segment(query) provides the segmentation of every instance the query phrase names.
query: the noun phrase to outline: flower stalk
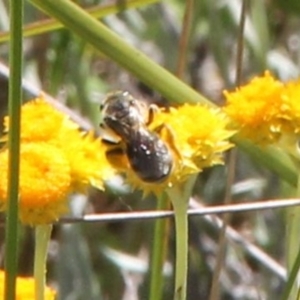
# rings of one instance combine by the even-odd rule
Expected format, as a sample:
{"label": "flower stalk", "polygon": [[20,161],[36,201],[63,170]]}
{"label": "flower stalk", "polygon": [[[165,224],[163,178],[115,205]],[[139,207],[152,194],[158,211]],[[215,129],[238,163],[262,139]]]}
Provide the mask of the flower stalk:
{"label": "flower stalk", "polygon": [[187,281],[188,261],[188,217],[187,212],[189,200],[197,176],[193,174],[187,181],[184,185],[178,185],[171,188],[167,190],[168,195],[172,203],[175,215],[176,246],[176,254],[175,275],[174,300],[186,300]]}
{"label": "flower stalk", "polygon": [[[281,300],[294,299],[300,299],[299,296],[300,287],[298,278],[299,278],[300,256],[299,229],[300,231],[300,207],[299,206],[292,208],[294,209],[289,208],[287,212],[287,225],[286,229],[287,235],[287,260],[288,274],[288,280]],[[298,176],[298,184],[296,192],[296,197],[300,197],[300,176]]]}
{"label": "flower stalk", "polygon": [[187,211],[188,203],[187,199],[182,199],[182,193],[178,187],[172,187],[168,192],[168,194],[172,203],[175,215],[176,244],[176,256],[175,273],[175,277],[174,300],[185,300],[186,298],[187,279],[188,259],[188,228]]}
{"label": "flower stalk", "polygon": [[[166,256],[168,248],[168,240],[164,237],[168,236],[170,225],[170,219],[163,218],[165,219],[156,219],[154,227],[154,240],[152,244],[152,248],[150,270],[150,279],[149,300],[158,300],[162,299],[163,291],[163,273],[164,263]],[[166,210],[170,208],[170,204],[165,194],[160,194],[157,199],[157,210]]]}
{"label": "flower stalk", "polygon": [[39,225],[35,227],[35,248],[34,267],[35,289],[35,300],[44,300],[45,290],[45,285],[46,265],[47,253],[48,245],[52,229],[52,224],[48,224],[44,225]]}

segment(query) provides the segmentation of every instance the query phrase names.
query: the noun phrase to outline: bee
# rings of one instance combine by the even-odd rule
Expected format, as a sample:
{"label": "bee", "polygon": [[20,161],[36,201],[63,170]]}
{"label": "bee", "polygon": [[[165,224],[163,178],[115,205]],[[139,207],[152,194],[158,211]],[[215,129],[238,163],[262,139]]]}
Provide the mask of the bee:
{"label": "bee", "polygon": [[150,183],[155,183],[163,181],[168,177],[172,170],[173,164],[173,158],[172,153],[168,146],[160,137],[158,133],[161,128],[152,131],[147,127],[153,119],[153,108],[138,100],[131,96],[128,92],[118,91],[107,96],[104,100],[100,107],[102,114],[102,122],[100,126],[109,133],[116,137],[116,143],[120,145],[120,149],[127,157],[130,165],[132,169],[142,181]]}

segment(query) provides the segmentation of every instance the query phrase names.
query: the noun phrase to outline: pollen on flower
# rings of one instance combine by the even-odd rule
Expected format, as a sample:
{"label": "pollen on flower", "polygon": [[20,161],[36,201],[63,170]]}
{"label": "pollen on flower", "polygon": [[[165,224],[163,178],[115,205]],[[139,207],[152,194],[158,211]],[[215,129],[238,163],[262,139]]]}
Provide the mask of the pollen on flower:
{"label": "pollen on flower", "polygon": [[[34,300],[35,298],[35,282],[34,278],[30,277],[17,277],[16,284],[16,299],[19,300]],[[44,299],[47,300],[54,300],[56,296],[56,291],[49,287],[46,287],[45,290]],[[2,269],[0,272],[0,294],[4,296],[4,291],[5,273]]]}
{"label": "pollen on flower", "polygon": [[127,179],[133,187],[142,189],[146,195],[151,192],[158,194],[167,188],[170,188],[187,180],[190,175],[201,172],[203,168],[223,163],[222,153],[233,146],[228,140],[234,133],[234,131],[227,129],[228,125],[228,119],[224,116],[219,109],[211,109],[205,106],[185,104],[180,107],[162,111],[161,109],[155,114],[153,122],[149,126],[149,130],[156,131],[159,136],[167,145],[172,154],[173,160],[173,167],[171,173],[166,179],[161,182],[149,183],[142,181],[130,168],[126,171]]}

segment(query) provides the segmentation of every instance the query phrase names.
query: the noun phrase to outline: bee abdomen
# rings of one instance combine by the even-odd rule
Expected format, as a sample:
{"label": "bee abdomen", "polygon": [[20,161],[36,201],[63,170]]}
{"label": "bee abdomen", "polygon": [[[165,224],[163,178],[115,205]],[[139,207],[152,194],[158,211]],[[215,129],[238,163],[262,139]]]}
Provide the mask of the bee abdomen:
{"label": "bee abdomen", "polygon": [[138,144],[131,143],[127,145],[127,149],[126,150],[128,159],[133,170],[139,177],[143,181],[151,183],[160,182],[167,178],[171,172],[173,164],[172,161],[173,161],[172,156],[168,147],[163,141],[158,138],[151,136],[151,137],[142,142]]}

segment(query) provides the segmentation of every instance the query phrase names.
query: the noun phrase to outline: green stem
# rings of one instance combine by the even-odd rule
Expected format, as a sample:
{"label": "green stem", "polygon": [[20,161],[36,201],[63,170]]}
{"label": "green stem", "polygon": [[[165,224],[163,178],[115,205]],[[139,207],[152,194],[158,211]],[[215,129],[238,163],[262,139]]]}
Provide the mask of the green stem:
{"label": "green stem", "polygon": [[174,101],[183,103],[187,101],[195,103],[201,101],[209,105],[211,103],[205,98],[162,67],[158,65],[141,52],[134,48],[124,41],[116,34],[100,22],[90,17],[88,13],[71,1],[67,0],[29,0],[35,5],[50,15],[56,18],[68,28],[76,33],[107,56],[135,75],[141,80],[149,86],[158,91],[168,99]]}
{"label": "green stem", "polygon": [[193,20],[194,6],[194,0],[187,0],[185,5],[185,9],[183,22],[182,29],[179,42],[179,49],[178,62],[177,66],[176,75],[180,78],[184,78],[184,74],[186,69],[187,63],[187,56],[191,32],[191,24]]}
{"label": "green stem", "polygon": [[[123,3],[112,3],[104,4],[100,6],[98,4],[94,6],[84,9],[94,18],[102,18],[111,14],[116,14],[129,9],[142,7],[160,1],[158,0],[130,0],[132,1],[127,1]],[[40,20],[30,24],[26,25],[23,29],[23,36],[28,37],[38,35],[60,29],[61,29],[65,26],[56,20],[52,19],[46,19],[44,20]],[[0,34],[0,44],[9,41],[9,33],[1,31]]]}
{"label": "green stem", "polygon": [[189,200],[190,196],[191,196],[194,185],[197,178],[197,174],[192,176],[186,181],[184,185],[175,186],[167,190],[167,193],[172,203],[175,215],[176,244],[176,254],[175,277],[175,281],[174,300],[185,300],[186,298],[187,281],[188,261],[188,217],[187,212]]}
{"label": "green stem", "polygon": [[[150,291],[149,300],[159,300],[162,298],[163,284],[163,269],[164,263],[166,256],[168,244],[168,238],[167,238],[169,231],[170,219],[165,218],[163,219],[159,219],[155,221],[154,236],[152,247],[150,279]],[[170,208],[169,202],[164,194],[157,199],[157,210],[166,210]]]}
{"label": "green stem", "polygon": [[52,229],[52,225],[38,225],[35,229],[35,250],[34,267],[35,289],[35,300],[44,300],[45,288],[46,263],[48,244],[50,237]]}
{"label": "green stem", "polygon": [[[287,255],[288,277],[288,281],[285,288],[282,298],[283,300],[292,299],[299,300],[298,294],[299,292],[299,285],[296,279],[299,275],[300,259],[300,245],[299,241],[300,221],[300,207],[288,208],[287,219],[287,229],[286,227],[287,235]],[[298,183],[295,197],[300,197],[300,174],[298,177]]]}
{"label": "green stem", "polygon": [[[175,215],[176,246],[176,254],[175,277],[175,281],[174,300],[185,300],[186,298],[187,279],[188,259],[188,218],[187,214],[188,202],[192,192],[197,176],[197,175],[193,176],[190,176],[189,180],[186,181],[184,185],[180,186],[175,186],[171,188],[166,191],[172,203]],[[155,293],[151,295],[153,295],[151,299],[161,299],[159,298],[154,298]],[[161,274],[161,270],[162,269],[158,270],[156,274]],[[152,272],[152,276],[155,276],[155,272]],[[157,295],[160,297],[160,294]]]}
{"label": "green stem", "polygon": [[[185,202],[180,199],[175,200],[175,202],[173,197],[173,203],[175,215],[176,237],[176,274],[175,287],[174,300],[185,300],[186,298],[187,279],[188,261],[188,227],[187,212],[186,214],[187,206]],[[181,200],[180,203],[177,200]]]}
{"label": "green stem", "polygon": [[232,140],[238,147],[240,149],[247,153],[250,157],[263,166],[276,173],[282,179],[286,181],[293,186],[297,187],[298,174],[298,170],[295,164],[291,159],[288,154],[281,150],[277,147],[267,146],[262,148],[255,145],[248,140],[242,139],[239,137],[235,136]]}
{"label": "green stem", "polygon": [[5,272],[6,270],[4,299],[11,300],[15,300],[15,294],[17,270],[18,222],[18,210],[19,188],[19,173],[20,139],[20,110],[22,99],[22,90],[21,86],[22,70],[22,34],[23,12],[23,0],[10,0],[10,46],[9,65],[10,69],[9,90],[9,114],[10,120],[14,120],[14,122],[10,122],[10,126],[8,138],[8,148],[9,152],[8,173],[8,201],[5,238]]}
{"label": "green stem", "polygon": [[[295,281],[298,274],[300,263],[300,252],[299,250],[293,266],[289,273],[288,281],[285,288],[281,299],[284,300],[293,299],[295,298],[291,298],[292,293],[292,289]],[[300,294],[299,293],[299,288],[298,291],[296,289],[297,294]],[[294,299],[299,299],[298,296]]]}

